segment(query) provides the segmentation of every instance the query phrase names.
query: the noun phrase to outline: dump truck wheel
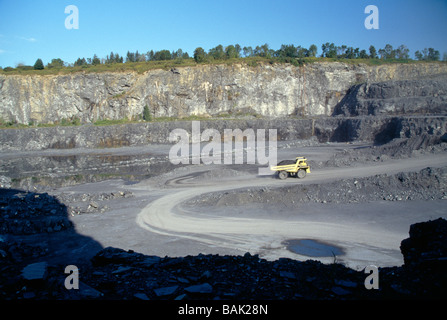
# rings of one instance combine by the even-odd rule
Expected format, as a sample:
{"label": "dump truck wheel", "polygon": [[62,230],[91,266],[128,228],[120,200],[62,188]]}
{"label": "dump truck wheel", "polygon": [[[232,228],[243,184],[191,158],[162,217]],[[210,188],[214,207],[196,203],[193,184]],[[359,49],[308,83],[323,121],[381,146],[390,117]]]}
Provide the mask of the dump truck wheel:
{"label": "dump truck wheel", "polygon": [[286,179],[288,176],[288,172],[284,171],[280,171],[278,174],[278,177],[282,180]]}
{"label": "dump truck wheel", "polygon": [[296,173],[297,178],[301,179],[305,177],[306,175],[306,171],[301,169],[299,171],[298,169],[297,175]]}

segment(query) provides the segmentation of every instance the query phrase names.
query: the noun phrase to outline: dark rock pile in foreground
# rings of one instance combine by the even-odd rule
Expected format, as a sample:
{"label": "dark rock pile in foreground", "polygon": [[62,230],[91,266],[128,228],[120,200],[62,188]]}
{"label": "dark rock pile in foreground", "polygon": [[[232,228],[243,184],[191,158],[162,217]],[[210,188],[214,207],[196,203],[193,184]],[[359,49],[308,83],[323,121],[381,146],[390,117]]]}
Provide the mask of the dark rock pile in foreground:
{"label": "dark rock pile in foreground", "polygon": [[[236,299],[273,300],[308,299],[312,300],[367,299],[445,299],[447,295],[447,276],[444,271],[446,267],[445,256],[431,258],[430,263],[404,265],[403,267],[378,268],[378,289],[365,289],[365,280],[371,274],[347,268],[340,264],[325,264],[310,260],[302,262],[284,258],[274,261],[267,261],[255,255],[234,256],[202,255],[177,258],[149,256],[133,252],[110,247],[102,250],[88,263],[79,266],[79,289],[66,289],[65,282],[70,273],[64,274],[65,266],[52,266],[41,263],[29,264],[18,273],[2,273],[3,282],[0,287],[1,299],[98,299],[155,300]],[[2,269],[7,269],[3,264]]]}
{"label": "dark rock pile in foreground", "polygon": [[33,234],[45,232],[50,233],[72,228],[72,224],[67,215],[67,210],[66,206],[53,197],[45,193],[39,193],[27,192],[14,189],[0,189],[0,234],[11,234],[20,235]]}
{"label": "dark rock pile in foreground", "polygon": [[[445,243],[447,221],[439,219],[426,223],[433,225],[445,225],[437,228],[443,233],[430,235],[430,239],[437,239],[427,252],[423,252],[420,256],[430,255],[430,264],[422,263],[420,259],[414,257],[410,264],[400,267],[380,268],[378,272],[378,289],[365,289],[365,280],[370,274],[363,271],[355,271],[337,263],[325,265],[319,262],[310,260],[303,262],[285,258],[274,261],[268,261],[247,253],[243,256],[200,255],[177,258],[164,258],[149,256],[114,248],[105,248],[92,259],[92,265],[86,270],[88,274],[84,281],[97,290],[96,298],[121,299],[220,299],[272,299],[276,300],[303,299],[321,300],[332,299],[344,299],[447,298],[447,276],[443,271],[447,265]],[[412,226],[412,230],[425,230],[426,222]],[[418,239],[410,239],[415,247],[419,247]],[[82,291],[75,295],[82,298]]]}
{"label": "dark rock pile in foreground", "polygon": [[447,221],[441,218],[434,221],[430,221],[411,225],[409,233],[410,237],[401,242],[401,251],[403,255],[405,265],[416,267],[424,267],[432,264],[435,266],[444,266],[438,262],[443,262],[445,267],[447,267]]}
{"label": "dark rock pile in foreground", "polygon": [[[268,261],[248,253],[242,256],[203,255],[180,257],[157,257],[110,247],[101,249],[90,259],[79,259],[75,266],[78,271],[74,273],[73,268],[50,259],[52,254],[43,243],[34,243],[28,240],[42,233],[58,235],[63,243],[74,230],[54,228],[60,223],[47,226],[46,221],[54,221],[45,213],[53,211],[57,221],[63,221],[66,207],[45,194],[25,193],[7,200],[3,192],[1,227],[11,226],[10,220],[27,221],[27,212],[31,212],[29,218],[35,220],[33,225],[46,227],[29,229],[36,233],[30,236],[26,228],[18,227],[13,235],[2,232],[0,236],[0,300],[96,299],[101,300],[117,299],[134,300],[169,300],[224,299],[233,300],[252,299],[283,300],[396,299],[447,299],[447,276],[445,272],[447,265],[447,220],[441,219],[411,225],[409,238],[404,240],[401,247],[405,263],[402,267],[378,268],[378,289],[366,289],[365,280],[371,275],[363,270],[357,271],[337,263],[325,264],[310,260],[302,262],[285,258],[274,261]],[[45,205],[41,207],[36,198],[45,199]],[[33,214],[40,210],[42,215]]]}

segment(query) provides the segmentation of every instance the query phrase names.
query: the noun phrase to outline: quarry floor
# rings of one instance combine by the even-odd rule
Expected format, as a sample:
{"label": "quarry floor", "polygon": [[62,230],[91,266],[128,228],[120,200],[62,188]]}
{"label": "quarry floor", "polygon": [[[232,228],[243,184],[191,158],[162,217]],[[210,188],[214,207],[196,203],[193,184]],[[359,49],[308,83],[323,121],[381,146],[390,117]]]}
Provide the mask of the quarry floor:
{"label": "quarry floor", "polygon": [[[77,235],[71,238],[63,233],[45,234],[54,261],[68,264],[91,257],[102,248],[109,247],[121,248],[149,255],[176,257],[200,254],[243,255],[246,251],[268,260],[273,260],[284,257],[300,260],[316,260],[326,263],[339,262],[358,271],[371,264],[380,267],[399,266],[404,264],[399,242],[408,237],[409,226],[414,223],[447,217],[446,200],[375,201],[354,203],[295,202],[285,204],[274,199],[267,204],[240,200],[234,203],[212,201],[214,195],[237,190],[249,191],[258,196],[281,187],[298,185],[325,184],[342,179],[367,177],[382,174],[395,174],[401,172],[416,172],[427,167],[438,168],[447,166],[447,153],[421,154],[400,159],[384,158],[379,161],[362,161],[342,166],[324,166],[336,157],[343,157],[347,150],[360,150],[370,148],[370,143],[327,143],[288,141],[278,145],[278,160],[293,159],[297,156],[305,156],[313,166],[310,173],[303,179],[291,178],[280,180],[274,175],[258,175],[258,165],[239,164],[223,165],[193,165],[171,166],[159,174],[153,172],[149,178],[130,181],[124,177],[96,182],[61,186],[47,186],[45,191],[62,199],[69,208],[69,218],[73,222]],[[142,147],[129,147],[94,150],[55,150],[0,155],[3,159],[15,157],[54,156],[67,157],[80,153],[136,156],[144,154],[166,159],[170,149],[170,145],[151,145]],[[101,194],[121,194],[131,195],[107,199],[94,197]],[[82,212],[75,209],[82,206],[91,208]],[[37,241],[40,235],[33,235],[28,241]],[[309,245],[308,250],[299,251],[299,246]]]}

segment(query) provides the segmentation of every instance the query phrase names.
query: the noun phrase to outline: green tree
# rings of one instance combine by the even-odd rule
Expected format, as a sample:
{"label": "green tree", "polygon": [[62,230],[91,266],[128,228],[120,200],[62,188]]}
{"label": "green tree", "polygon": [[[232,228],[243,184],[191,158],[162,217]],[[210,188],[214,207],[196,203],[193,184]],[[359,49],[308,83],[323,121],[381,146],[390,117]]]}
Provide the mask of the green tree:
{"label": "green tree", "polygon": [[260,47],[259,47],[258,51],[258,55],[262,57],[269,58],[273,57],[274,51],[270,49],[268,44],[266,42],[265,44]]}
{"label": "green tree", "polygon": [[228,59],[237,58],[239,57],[239,54],[235,46],[234,45],[230,45],[225,48],[225,52],[226,56]]}
{"label": "green tree", "polygon": [[291,57],[292,58],[298,57],[298,48],[293,45],[294,44],[288,45],[284,45],[284,43],[278,51],[276,51],[276,55],[281,58]]}
{"label": "green tree", "polygon": [[244,47],[243,49],[243,53],[245,57],[249,57],[253,56],[253,50],[251,46],[247,47]]}
{"label": "green tree", "polygon": [[241,55],[242,48],[241,47],[239,44],[236,44],[235,47],[236,53],[237,51],[237,56],[240,57]]}
{"label": "green tree", "polygon": [[313,44],[309,47],[308,52],[308,56],[311,57],[316,57],[318,48],[317,47],[315,44]]}
{"label": "green tree", "polygon": [[367,50],[362,49],[359,53],[359,58],[362,59],[368,59],[369,57],[369,56],[366,51]]}
{"label": "green tree", "polygon": [[140,60],[143,55],[141,55],[138,51],[138,49],[135,53],[135,62],[141,61]]}
{"label": "green tree", "polygon": [[439,51],[432,48],[429,48],[428,51],[428,60],[431,61],[439,61],[440,56],[440,52]]}
{"label": "green tree", "polygon": [[135,53],[131,52],[128,51],[126,55],[126,62],[134,62],[136,61],[135,57]]}
{"label": "green tree", "polygon": [[153,59],[153,60],[158,61],[167,60],[171,60],[172,58],[171,52],[168,50],[163,50],[155,52]]}
{"label": "green tree", "polygon": [[75,61],[74,66],[82,66],[87,65],[87,60],[86,62],[85,58],[79,58]]}
{"label": "green tree", "polygon": [[370,52],[369,57],[372,59],[376,59],[378,57],[377,54],[376,48],[372,45],[369,48],[369,54]]}
{"label": "green tree", "polygon": [[298,58],[302,58],[307,57],[309,56],[308,49],[304,48],[300,46],[298,46],[297,49],[297,54]]}
{"label": "green tree", "polygon": [[337,47],[333,44],[335,43],[326,43],[322,45],[322,57],[332,58],[336,58],[337,56]]}
{"label": "green tree", "polygon": [[97,65],[101,64],[101,61],[96,54],[94,54],[91,64],[93,65]]}
{"label": "green tree", "polygon": [[44,65],[41,59],[39,59],[41,58],[37,59],[34,65],[34,69],[37,70],[42,70],[44,69]]}
{"label": "green tree", "polygon": [[404,45],[400,45],[396,50],[396,57],[399,59],[409,59],[409,49]]}
{"label": "green tree", "polygon": [[345,45],[341,45],[343,46],[337,46],[336,49],[337,55],[336,53],[337,58],[346,58],[346,56],[347,46]]}
{"label": "green tree", "polygon": [[357,50],[352,47],[347,47],[345,54],[345,58],[350,59],[355,59],[357,56],[356,51]]}
{"label": "green tree", "polygon": [[51,63],[50,63],[46,66],[49,68],[60,68],[64,66],[64,61],[62,59],[58,58],[54,59],[52,59]]}
{"label": "green tree", "polygon": [[415,52],[415,56],[417,60],[423,60],[423,56],[421,52],[418,50]]}
{"label": "green tree", "polygon": [[331,58],[335,58],[337,55],[337,47],[333,44],[335,43],[330,43],[332,44],[329,44],[328,50],[326,56],[326,57]]}
{"label": "green tree", "polygon": [[422,54],[420,51],[416,51],[415,53],[415,57],[419,60],[430,61],[438,61],[440,58],[440,53],[439,51],[434,49],[435,48],[425,48],[422,50]]}
{"label": "green tree", "polygon": [[385,48],[384,49],[384,58],[387,59],[394,59],[396,56],[396,52],[390,44],[386,44]]}
{"label": "green tree", "polygon": [[151,61],[154,60],[154,56],[155,54],[153,50],[150,51],[149,50],[146,54],[147,58],[147,61]]}
{"label": "green tree", "polygon": [[212,57],[217,60],[221,60],[225,58],[225,54],[224,49],[222,45],[219,45],[209,50],[208,55]]}
{"label": "green tree", "polygon": [[257,56],[266,58],[270,58],[274,56],[275,55],[275,51],[269,48],[269,46],[267,43],[261,46],[256,46],[256,47],[253,52],[253,56]]}
{"label": "green tree", "polygon": [[172,59],[177,60],[182,60],[183,58],[183,51],[180,47],[177,51],[173,51],[171,55]]}
{"label": "green tree", "polygon": [[206,61],[206,57],[207,57],[206,53],[204,49],[200,47],[199,47],[194,50],[194,59],[197,63],[201,63]]}
{"label": "green tree", "polygon": [[115,53],[114,55],[113,50],[110,54],[110,55],[107,56],[106,59],[105,63],[108,64],[113,63],[115,58]]}
{"label": "green tree", "polygon": [[145,104],[143,111],[143,120],[148,121],[148,122],[152,120],[152,117],[148,106],[146,105]]}
{"label": "green tree", "polygon": [[117,53],[115,53],[111,52],[110,55],[107,56],[105,60],[105,63],[108,64],[119,63],[123,63],[123,57],[122,57]]}

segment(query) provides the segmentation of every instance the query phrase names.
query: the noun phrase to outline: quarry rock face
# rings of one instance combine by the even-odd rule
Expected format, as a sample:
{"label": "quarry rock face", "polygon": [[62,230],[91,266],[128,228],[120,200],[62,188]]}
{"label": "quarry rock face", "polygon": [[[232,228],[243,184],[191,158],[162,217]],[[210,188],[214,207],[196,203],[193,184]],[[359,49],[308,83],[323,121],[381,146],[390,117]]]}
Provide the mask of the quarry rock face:
{"label": "quarry rock face", "polygon": [[[447,117],[440,115],[427,117],[417,116],[375,117],[324,117],[313,119],[279,119],[215,120],[200,121],[200,131],[212,128],[222,133],[225,129],[240,130],[251,129],[255,130],[268,128],[277,130],[277,141],[285,141],[315,137],[319,142],[340,142],[361,141],[374,142],[380,144],[387,143],[394,139],[401,139],[414,138],[421,141],[437,143],[443,139],[447,131]],[[0,151],[87,148],[105,148],[131,146],[141,146],[150,143],[170,143],[169,138],[171,130],[179,128],[191,133],[192,127],[191,121],[162,121],[100,126],[91,125],[75,126],[61,126],[18,129],[5,129],[0,136]],[[425,137],[424,141],[420,140]]]}
{"label": "quarry rock face", "polygon": [[[348,91],[353,85],[388,81],[407,80],[447,73],[447,65],[440,63],[408,64],[397,64],[374,66],[336,62],[317,62],[298,67],[286,64],[258,63],[255,67],[243,63],[228,65],[199,65],[192,67],[179,67],[176,72],[162,69],[145,71],[142,75],[134,72],[86,73],[81,72],[63,75],[0,75],[0,116],[3,120],[26,124],[31,123],[52,123],[66,119],[79,118],[83,124],[103,119],[138,118],[147,104],[154,117],[183,117],[192,115],[213,116],[232,114],[258,115],[271,117],[332,115],[336,105],[340,103]],[[368,88],[369,92],[380,90],[386,92],[386,88],[376,85]],[[404,83],[400,86],[411,87],[412,83]],[[445,85],[441,88],[445,98]],[[362,86],[358,91],[364,90]]]}
{"label": "quarry rock face", "polygon": [[367,83],[353,86],[348,93],[339,104],[335,107],[334,112],[335,115],[341,114],[347,116],[375,115],[412,114],[443,113],[447,111],[447,76],[431,79],[388,81],[371,84]]}

